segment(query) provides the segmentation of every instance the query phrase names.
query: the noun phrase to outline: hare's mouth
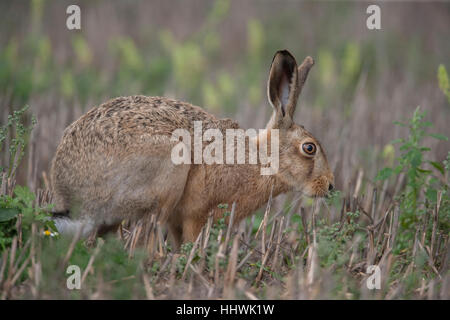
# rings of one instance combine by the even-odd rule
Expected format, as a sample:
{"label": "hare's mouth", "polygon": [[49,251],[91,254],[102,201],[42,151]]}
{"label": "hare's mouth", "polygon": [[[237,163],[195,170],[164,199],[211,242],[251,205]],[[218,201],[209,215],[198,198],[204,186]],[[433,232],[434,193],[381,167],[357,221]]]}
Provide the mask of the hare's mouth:
{"label": "hare's mouth", "polygon": [[321,198],[326,197],[329,193],[330,192],[326,189],[320,188],[321,189],[308,186],[307,186],[303,188],[294,187],[294,191],[296,192],[300,192],[301,194],[311,198]]}
{"label": "hare's mouth", "polygon": [[323,198],[327,196],[328,194],[328,192],[318,192],[320,193],[316,193],[308,195],[309,197],[314,198]]}

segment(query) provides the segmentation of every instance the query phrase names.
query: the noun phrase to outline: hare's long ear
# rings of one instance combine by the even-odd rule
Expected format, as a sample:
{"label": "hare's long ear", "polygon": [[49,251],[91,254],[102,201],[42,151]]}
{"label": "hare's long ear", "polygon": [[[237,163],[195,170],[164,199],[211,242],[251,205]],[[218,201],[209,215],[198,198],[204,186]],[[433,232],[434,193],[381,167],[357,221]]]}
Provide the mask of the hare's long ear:
{"label": "hare's long ear", "polygon": [[302,93],[301,92],[310,70],[314,64],[314,61],[312,57],[308,56],[307,56],[302,63],[298,68],[298,94]]}
{"label": "hare's long ear", "polygon": [[289,128],[293,121],[293,117],[299,95],[310,69],[314,63],[311,57],[307,57],[298,69],[297,64],[295,59],[287,50],[277,51],[273,59],[267,88],[269,101],[274,109],[272,117],[268,124],[268,127],[275,128]]}
{"label": "hare's long ear", "polygon": [[297,101],[298,93],[298,77],[297,64],[295,58],[286,50],[281,50],[276,53],[273,59],[269,75],[268,86],[267,84],[268,99],[274,110],[274,112],[268,126],[274,128],[288,128],[292,123],[291,110],[294,110]]}

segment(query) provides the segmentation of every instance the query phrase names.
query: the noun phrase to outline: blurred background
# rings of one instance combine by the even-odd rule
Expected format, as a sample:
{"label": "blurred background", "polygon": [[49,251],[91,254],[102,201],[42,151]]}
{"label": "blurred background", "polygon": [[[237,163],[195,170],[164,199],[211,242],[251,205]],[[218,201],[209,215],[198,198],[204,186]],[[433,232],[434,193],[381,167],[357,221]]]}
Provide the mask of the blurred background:
{"label": "blurred background", "polygon": [[[220,117],[233,117],[245,128],[263,128],[272,113],[266,98],[266,83],[271,60],[276,50],[287,48],[294,54],[300,64],[305,56],[311,55],[317,63],[311,71],[297,108],[295,118],[317,137],[325,148],[336,177],[337,188],[346,191],[360,168],[370,180],[382,166],[391,165],[398,153],[397,147],[390,144],[391,140],[407,136],[407,129],[393,125],[393,121],[409,119],[417,106],[427,111],[427,120],[434,124],[432,131],[450,136],[450,103],[438,85],[438,68],[440,64],[450,68],[450,2],[376,2],[381,8],[381,30],[368,30],[366,26],[366,7],[373,2],[291,1],[249,0],[239,1],[218,0],[160,1],[35,1],[0,1],[0,125],[6,123],[8,114],[29,104],[28,120],[35,114],[38,122],[30,138],[30,147],[17,178],[19,184],[27,184],[33,189],[42,186],[57,145],[65,128],[89,109],[113,97],[139,94],[167,96],[199,105]],[[66,9],[72,3],[81,7],[81,30],[67,30],[66,25]],[[449,142],[429,139],[430,157],[438,162],[444,160],[450,148]],[[2,151],[0,161],[7,162],[7,152]]]}

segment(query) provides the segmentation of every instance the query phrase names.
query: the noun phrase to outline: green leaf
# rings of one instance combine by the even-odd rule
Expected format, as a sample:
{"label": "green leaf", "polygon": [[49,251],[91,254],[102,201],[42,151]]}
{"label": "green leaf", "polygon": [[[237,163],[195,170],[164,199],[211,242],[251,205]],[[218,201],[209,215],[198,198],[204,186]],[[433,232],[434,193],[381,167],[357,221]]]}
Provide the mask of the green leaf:
{"label": "green leaf", "polygon": [[18,199],[19,199],[28,207],[33,207],[33,203],[35,199],[35,194],[30,191],[28,187],[16,186],[15,190],[14,188],[14,193]]}
{"label": "green leaf", "polygon": [[394,144],[404,142],[404,139],[400,138],[399,139],[395,139],[391,141],[391,144]]}
{"label": "green leaf", "polygon": [[393,124],[398,125],[404,127],[407,125],[403,123],[398,121],[393,121]]}
{"label": "green leaf", "polygon": [[438,134],[430,134],[428,135],[434,138],[439,140],[448,141],[448,137],[444,136],[446,135]]}
{"label": "green leaf", "polygon": [[437,191],[434,189],[430,189],[432,188],[428,189],[427,190],[425,194],[426,198],[433,203],[435,203],[437,199]]}
{"label": "green leaf", "polygon": [[442,164],[438,162],[430,161],[429,162],[429,163],[444,175],[445,174],[445,170]]}
{"label": "green leaf", "polygon": [[419,172],[429,174],[433,172],[431,170],[427,170],[419,168],[417,168],[417,172],[418,170]]}
{"label": "green leaf", "polygon": [[8,221],[16,217],[20,212],[18,209],[8,208],[0,208],[0,222],[3,222]]}
{"label": "green leaf", "polygon": [[419,152],[417,151],[413,151],[411,155],[411,164],[416,167],[420,166],[420,165],[422,162],[422,154]]}
{"label": "green leaf", "polygon": [[391,168],[383,168],[383,169],[379,171],[375,179],[376,180],[385,180],[389,178],[392,174],[393,173],[393,169]]}
{"label": "green leaf", "polygon": [[412,144],[410,142],[408,142],[404,144],[400,147],[401,152],[402,151],[407,150],[412,147]]}
{"label": "green leaf", "polygon": [[297,214],[295,214],[291,217],[291,221],[295,223],[300,223],[301,221],[301,216]]}
{"label": "green leaf", "polygon": [[394,173],[397,174],[398,174],[403,170],[403,166],[401,165],[397,165],[394,169]]}

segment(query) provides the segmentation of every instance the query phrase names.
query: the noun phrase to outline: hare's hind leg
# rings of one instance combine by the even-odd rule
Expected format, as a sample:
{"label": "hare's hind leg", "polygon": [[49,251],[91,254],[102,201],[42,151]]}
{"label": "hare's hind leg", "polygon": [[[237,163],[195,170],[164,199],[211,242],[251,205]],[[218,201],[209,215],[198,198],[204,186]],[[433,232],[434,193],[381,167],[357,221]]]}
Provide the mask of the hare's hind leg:
{"label": "hare's hind leg", "polygon": [[131,220],[150,219],[152,215],[155,215],[158,221],[163,224],[170,220],[176,207],[183,195],[190,168],[190,164],[183,164],[177,165],[172,162],[170,156],[170,152],[165,152],[158,155],[139,155],[135,154],[134,158],[127,159],[127,163],[121,163],[116,170],[109,172],[108,178],[106,183],[108,190],[114,190],[114,193],[110,196],[112,206],[107,215],[116,221]]}

